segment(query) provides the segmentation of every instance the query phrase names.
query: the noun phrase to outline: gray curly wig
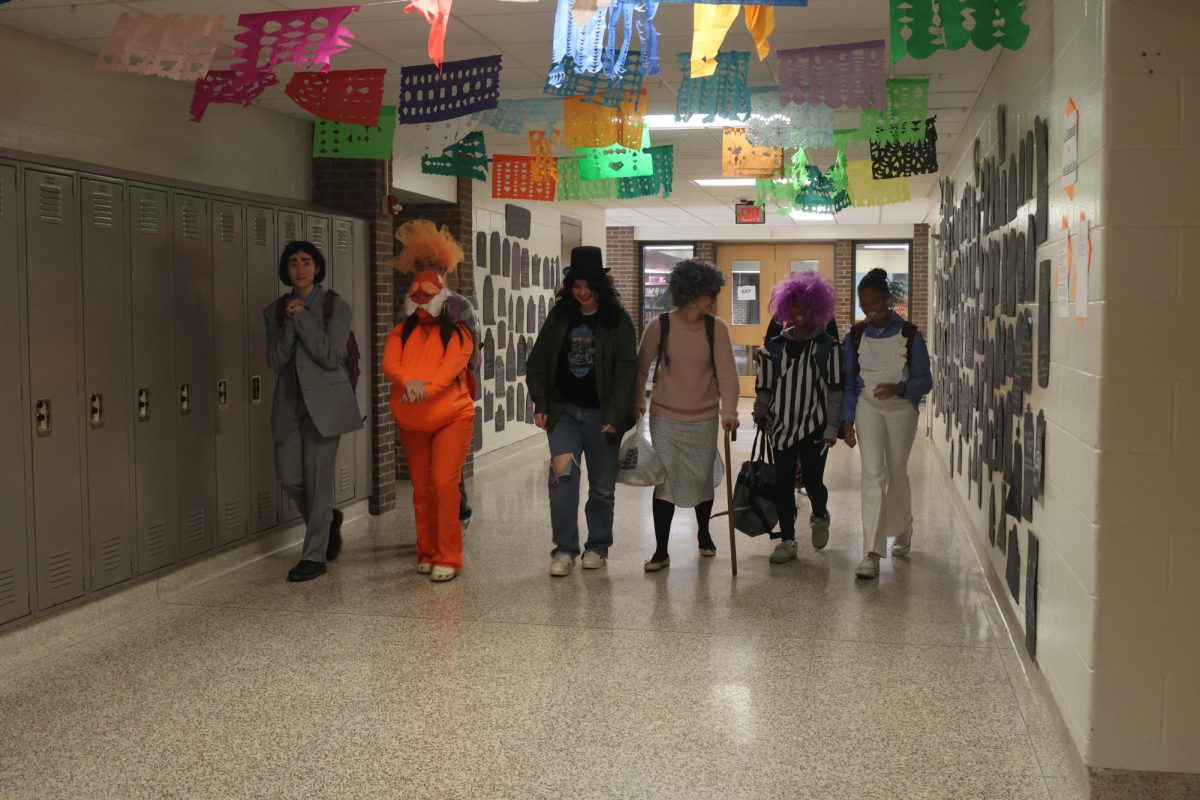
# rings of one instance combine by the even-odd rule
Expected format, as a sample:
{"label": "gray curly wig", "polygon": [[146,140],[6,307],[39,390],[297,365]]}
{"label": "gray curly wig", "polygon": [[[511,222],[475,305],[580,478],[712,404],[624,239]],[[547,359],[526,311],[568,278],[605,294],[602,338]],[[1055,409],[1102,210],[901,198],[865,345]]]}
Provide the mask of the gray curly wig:
{"label": "gray curly wig", "polygon": [[673,268],[668,279],[668,289],[673,305],[677,308],[683,308],[699,297],[708,295],[717,296],[727,280],[719,268],[706,261],[695,259],[685,259],[678,262]]}

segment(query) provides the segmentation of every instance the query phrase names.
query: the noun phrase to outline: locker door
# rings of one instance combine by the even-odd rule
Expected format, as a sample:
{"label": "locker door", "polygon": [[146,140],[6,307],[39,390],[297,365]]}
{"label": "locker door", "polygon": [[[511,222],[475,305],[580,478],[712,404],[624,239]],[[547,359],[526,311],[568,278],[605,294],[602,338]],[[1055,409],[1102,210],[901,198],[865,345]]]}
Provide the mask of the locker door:
{"label": "locker door", "polygon": [[[303,215],[298,212],[279,210],[277,214],[278,232],[278,251],[276,255],[276,260],[288,242],[304,239]],[[277,490],[280,498],[280,524],[286,523],[299,519],[301,515],[299,510],[289,496],[277,486]],[[277,287],[280,294],[291,290],[280,282]]]}
{"label": "locker door", "polygon": [[[364,312],[356,304],[354,289],[354,273],[355,255],[352,221],[334,219],[333,223],[332,246],[333,260],[336,266],[332,281],[327,280],[327,284],[351,305],[356,316]],[[357,449],[356,435],[342,436],[338,449],[335,468],[335,503],[342,503],[355,498],[355,469]],[[360,384],[370,379],[359,376]],[[358,393],[365,390],[359,385]]]}
{"label": "locker door", "polygon": [[138,537],[138,573],[143,574],[175,562],[177,549],[176,448],[174,277],[172,266],[171,221],[166,190],[130,186],[129,234],[131,263],[134,398],[129,408],[134,420],[135,500]]}
{"label": "locker door", "polygon": [[269,208],[248,207],[249,237],[246,247],[246,294],[248,301],[247,363],[249,387],[248,405],[249,447],[249,492],[253,502],[251,530],[257,532],[273,527],[279,523],[280,493],[274,462],[274,443],[271,428],[271,406],[276,376],[266,362],[266,336],[262,311],[278,297],[277,261],[279,253],[275,245],[275,213]]}
{"label": "locker door", "polygon": [[[0,336],[0,373],[9,377],[0,383],[0,508],[4,508],[7,519],[0,527],[0,624],[25,616],[30,612],[29,552],[31,527],[27,523],[26,442],[24,434],[25,400],[23,395],[22,336]],[[22,307],[20,292],[19,230],[18,211],[21,205],[17,187],[16,165],[0,164],[0,283],[10,289],[0,298],[0,316],[17,322],[21,331]]]}
{"label": "locker door", "polygon": [[330,221],[328,217],[305,213],[304,218],[305,230],[308,241],[315,245],[326,258],[327,266],[324,287],[332,287],[332,280],[335,273],[335,258],[330,246]]}
{"label": "locker door", "polygon": [[84,429],[86,438],[87,512],[89,539],[91,590],[96,591],[133,576],[135,524],[131,480],[133,474],[132,421],[127,409],[133,408],[128,262],[126,245],[127,227],[124,183],[90,178],[80,178],[81,256],[83,288]]}
{"label": "locker door", "polygon": [[175,326],[176,413],[178,444],[177,477],[179,557],[186,558],[211,549],[215,540],[216,463],[215,440],[215,397],[213,369],[213,266],[209,199],[179,192],[172,192]]}
{"label": "locker door", "polygon": [[29,375],[31,396],[28,411],[33,420],[32,452],[35,546],[38,607],[42,610],[80,596],[84,591],[83,490],[81,476],[82,433],[78,379],[79,355],[79,272],[76,257],[78,226],[74,177],[29,169],[25,170],[26,277],[29,339]]}
{"label": "locker door", "polygon": [[216,440],[217,542],[223,544],[246,536],[248,523],[247,488],[247,394],[245,373],[247,316],[244,267],[246,250],[245,245],[243,205],[214,200],[212,241],[213,253],[213,309],[215,372],[214,387],[216,398],[215,424]]}

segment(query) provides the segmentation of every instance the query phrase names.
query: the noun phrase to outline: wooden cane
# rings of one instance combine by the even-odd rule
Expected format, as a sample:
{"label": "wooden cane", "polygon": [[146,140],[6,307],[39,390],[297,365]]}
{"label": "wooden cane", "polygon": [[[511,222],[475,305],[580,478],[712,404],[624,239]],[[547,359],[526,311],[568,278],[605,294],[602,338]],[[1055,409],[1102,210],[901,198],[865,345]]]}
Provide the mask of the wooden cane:
{"label": "wooden cane", "polygon": [[729,532],[732,575],[737,576],[737,560],[735,530],[732,513],[733,505],[733,485],[735,478],[732,468],[730,445],[731,439],[736,442],[736,431],[730,432],[726,430],[724,438],[724,451],[726,467],[726,474],[727,514]]}

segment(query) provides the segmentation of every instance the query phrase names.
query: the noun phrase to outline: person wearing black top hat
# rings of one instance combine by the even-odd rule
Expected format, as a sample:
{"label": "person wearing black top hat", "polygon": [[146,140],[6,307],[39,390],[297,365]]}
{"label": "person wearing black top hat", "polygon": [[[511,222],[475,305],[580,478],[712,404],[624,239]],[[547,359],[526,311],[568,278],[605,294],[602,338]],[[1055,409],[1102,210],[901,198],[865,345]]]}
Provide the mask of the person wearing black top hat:
{"label": "person wearing black top hat", "polygon": [[604,265],[600,247],[583,246],[572,249],[569,265],[565,268],[563,285],[528,356],[526,382],[535,410],[534,423],[547,431],[551,455],[548,479],[553,543],[550,575],[558,577],[569,575],[579,554],[578,506],[581,480],[580,467],[586,461],[589,489],[585,512],[589,532],[581,561],[584,569],[604,567],[612,541],[615,491],[620,436],[633,425],[632,409],[637,361],[635,328]]}

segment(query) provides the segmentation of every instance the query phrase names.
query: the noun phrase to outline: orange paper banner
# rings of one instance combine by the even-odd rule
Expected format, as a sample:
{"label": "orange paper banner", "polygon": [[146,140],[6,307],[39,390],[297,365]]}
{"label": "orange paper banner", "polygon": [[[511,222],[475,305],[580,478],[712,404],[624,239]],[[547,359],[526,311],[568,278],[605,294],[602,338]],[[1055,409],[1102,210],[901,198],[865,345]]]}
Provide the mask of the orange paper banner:
{"label": "orange paper banner", "polygon": [[617,144],[631,149],[641,147],[647,90],[642,88],[633,101],[622,101],[617,108],[599,103],[593,99],[590,103],[583,96],[566,97],[563,102],[565,137],[565,145],[572,148],[599,148]]}
{"label": "orange paper banner", "polygon": [[782,176],[783,152],[782,148],[757,147],[751,146],[746,138],[744,127],[725,127],[723,131],[722,164],[722,176],[729,177],[772,178]]}

